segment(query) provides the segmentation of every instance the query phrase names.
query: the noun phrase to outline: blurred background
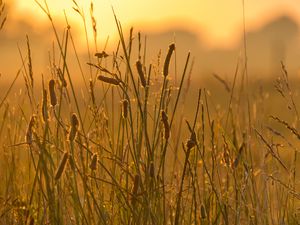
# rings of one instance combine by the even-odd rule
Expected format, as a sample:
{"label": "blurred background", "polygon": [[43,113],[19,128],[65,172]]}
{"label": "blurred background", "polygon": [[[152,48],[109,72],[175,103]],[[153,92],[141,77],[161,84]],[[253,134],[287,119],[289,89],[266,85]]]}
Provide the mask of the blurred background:
{"label": "blurred background", "polygon": [[[81,16],[73,9],[77,5],[84,12],[88,30],[88,35],[92,55],[105,49],[109,53],[115,51],[118,38],[112,7],[123,25],[127,35],[130,27],[134,27],[134,37],[140,31],[143,37],[147,36],[147,62],[156,61],[160,50],[165,53],[170,42],[176,41],[178,62],[183,64],[187,52],[191,51],[195,61],[193,75],[196,79],[201,76],[217,74],[221,77],[232,78],[238,61],[244,56],[243,0],[189,0],[185,1],[163,0],[142,1],[132,0],[97,0],[93,1],[94,14],[97,24],[97,41],[96,48],[93,39],[93,32],[90,14],[91,1],[83,0],[52,0],[47,2],[56,26],[60,29],[61,38],[66,27],[66,15],[71,27],[72,34],[75,40],[78,53],[84,59],[87,54],[87,50],[84,29]],[[244,5],[247,52],[249,76],[269,78],[281,73],[281,61],[284,61],[290,76],[300,76],[300,40],[299,36],[300,16],[300,5],[298,1],[292,0],[245,0]],[[49,62],[49,53],[55,40],[49,20],[45,14],[34,0],[5,0],[7,20],[0,34],[0,60],[1,74],[6,77],[13,77],[22,63],[20,53],[26,55],[26,35],[29,36],[32,52],[34,70],[36,74],[46,73]],[[43,5],[44,1],[38,1]]]}

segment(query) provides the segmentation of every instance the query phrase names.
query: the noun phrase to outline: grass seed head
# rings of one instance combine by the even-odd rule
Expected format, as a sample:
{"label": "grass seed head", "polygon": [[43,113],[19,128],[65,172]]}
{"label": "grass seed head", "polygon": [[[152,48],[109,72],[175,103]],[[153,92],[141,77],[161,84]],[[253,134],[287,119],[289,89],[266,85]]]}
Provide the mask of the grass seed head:
{"label": "grass seed head", "polygon": [[26,35],[27,43],[28,59],[28,68],[29,72],[30,86],[33,87],[34,81],[33,76],[33,72],[32,61],[31,52],[29,40],[28,35]]}
{"label": "grass seed head", "polygon": [[132,194],[136,195],[139,187],[140,181],[140,176],[139,175],[135,175],[134,180],[134,182],[132,190]]}
{"label": "grass seed head", "polygon": [[204,206],[202,203],[201,208],[201,218],[204,219],[206,218],[206,211]]}
{"label": "grass seed head", "polygon": [[150,177],[153,178],[155,177],[155,170],[154,163],[152,162],[150,162],[150,166],[149,173]]}
{"label": "grass seed head", "polygon": [[122,116],[125,120],[127,118],[128,114],[128,107],[129,103],[127,99],[123,99],[125,100],[122,100]]}
{"label": "grass seed head", "polygon": [[48,121],[49,117],[48,106],[47,94],[47,90],[44,89],[43,91],[43,95],[42,108],[42,118],[44,122]]}
{"label": "grass seed head", "polygon": [[92,156],[91,162],[89,168],[90,166],[90,169],[94,171],[95,169],[96,171],[97,165],[98,156],[97,153],[94,153]]}
{"label": "grass seed head", "polygon": [[25,138],[25,142],[29,144],[33,143],[32,142],[32,136],[34,131],[33,127],[34,129],[34,125],[36,120],[36,115],[32,115],[29,123],[27,129]]}
{"label": "grass seed head", "polygon": [[136,63],[136,67],[141,81],[141,85],[144,87],[146,87],[146,81],[143,69],[143,66],[141,62],[140,61],[139,59]]}
{"label": "grass seed head", "polygon": [[192,149],[195,145],[196,146],[197,141],[196,138],[196,133],[193,131],[191,134],[191,136],[189,140],[187,141],[186,146],[188,150]]}
{"label": "grass seed head", "polygon": [[132,195],[132,205],[135,205],[137,196],[138,188],[139,190],[140,181],[140,177],[139,175],[135,175],[134,180],[134,182],[131,193]]}
{"label": "grass seed head", "polygon": [[165,59],[163,70],[163,74],[165,77],[168,76],[169,72],[169,67],[170,61],[172,54],[175,49],[175,44],[173,43],[169,45],[169,49],[167,55]]}
{"label": "grass seed head", "polygon": [[98,78],[98,80],[100,80],[106,83],[114,85],[118,85],[120,84],[120,80],[114,78],[108,77],[101,75],[99,75]]}
{"label": "grass seed head", "polygon": [[70,142],[74,141],[74,140],[76,137],[78,130],[79,126],[79,122],[76,114],[74,112],[71,117],[71,125],[69,133],[68,139]]}
{"label": "grass seed head", "polygon": [[167,141],[169,139],[170,135],[170,128],[168,120],[168,117],[165,111],[162,111],[161,114],[161,121],[163,122],[164,130],[164,137]]}
{"label": "grass seed head", "polygon": [[224,147],[223,154],[223,161],[228,168],[230,165],[230,158],[228,150],[225,148]]}
{"label": "grass seed head", "polygon": [[95,56],[98,58],[105,58],[109,56],[105,51],[101,51],[103,52],[95,53]]}
{"label": "grass seed head", "polygon": [[71,117],[71,126],[74,127],[78,128],[79,124],[79,121],[77,116],[74,112]]}
{"label": "grass seed head", "polygon": [[89,81],[89,88],[90,88],[89,92],[90,92],[93,104],[95,104],[96,101],[95,100],[94,88],[94,84],[91,78]]}
{"label": "grass seed head", "polygon": [[68,152],[65,152],[61,160],[57,170],[55,174],[55,180],[59,180],[61,176],[65,169],[67,161],[68,161],[69,156]]}
{"label": "grass seed head", "polygon": [[224,135],[222,135],[223,137],[224,142],[223,153],[222,162],[228,167],[230,167],[231,164],[231,160],[229,152],[229,148],[228,144]]}
{"label": "grass seed head", "polygon": [[55,90],[55,83],[54,79],[52,79],[49,81],[49,85],[50,101],[51,104],[54,108],[57,104],[57,100]]}

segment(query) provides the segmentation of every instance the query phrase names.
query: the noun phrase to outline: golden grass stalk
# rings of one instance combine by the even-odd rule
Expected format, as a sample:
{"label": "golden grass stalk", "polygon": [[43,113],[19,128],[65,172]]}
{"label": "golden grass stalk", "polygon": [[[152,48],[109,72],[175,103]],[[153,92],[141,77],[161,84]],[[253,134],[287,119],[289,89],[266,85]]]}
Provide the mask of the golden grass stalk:
{"label": "golden grass stalk", "polygon": [[98,80],[100,80],[106,83],[114,85],[118,85],[120,84],[120,80],[114,78],[108,77],[101,75],[99,75],[98,78]]}
{"label": "golden grass stalk", "polygon": [[89,166],[92,171],[93,169],[93,171],[97,169],[97,165],[98,155],[97,153],[94,153],[92,156],[91,162]]}
{"label": "golden grass stalk", "polygon": [[95,98],[94,89],[94,85],[92,79],[90,79],[89,82],[89,86],[90,90],[89,91],[91,95],[91,98],[94,105],[95,103]]}
{"label": "golden grass stalk", "polygon": [[141,63],[139,59],[136,63],[136,67],[141,81],[141,85],[144,87],[146,87],[146,81],[143,69],[142,63]]}
{"label": "golden grass stalk", "polygon": [[49,81],[49,85],[50,101],[51,104],[54,108],[57,104],[57,100],[55,90],[55,83],[54,79],[52,79]]}
{"label": "golden grass stalk", "polygon": [[61,176],[65,169],[67,161],[69,157],[69,153],[67,152],[65,152],[60,162],[57,170],[55,174],[55,180],[59,180]]}
{"label": "golden grass stalk", "polygon": [[161,113],[161,121],[163,122],[164,130],[164,136],[165,140],[168,140],[170,136],[170,126],[168,121],[168,117],[165,111],[163,110]]}
{"label": "golden grass stalk", "polygon": [[165,59],[163,70],[163,74],[165,77],[168,76],[169,72],[169,67],[170,61],[172,54],[175,49],[175,44],[173,43],[169,45],[169,49],[167,55]]}

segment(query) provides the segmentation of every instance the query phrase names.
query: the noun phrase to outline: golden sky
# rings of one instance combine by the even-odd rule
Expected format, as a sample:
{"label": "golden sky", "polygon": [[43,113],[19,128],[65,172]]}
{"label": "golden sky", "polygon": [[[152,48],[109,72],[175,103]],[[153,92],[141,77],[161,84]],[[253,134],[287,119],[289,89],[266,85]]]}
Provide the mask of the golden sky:
{"label": "golden sky", "polygon": [[[242,5],[242,0],[94,0],[94,13],[98,24],[98,28],[100,39],[105,40],[108,35],[112,36],[116,35],[116,27],[113,20],[112,6],[114,8],[117,15],[124,27],[134,26],[141,30],[142,32],[152,30],[160,31],[165,29],[169,30],[178,26],[183,27],[198,34],[208,47],[232,47],[240,37],[242,29],[243,14]],[[246,24],[248,30],[256,29],[263,25],[276,16],[284,14],[290,14],[300,25],[300,2],[296,0],[245,0]],[[40,26],[48,20],[38,7],[34,0],[9,0],[14,2],[11,10],[15,12],[9,17],[34,21],[33,26]],[[47,0],[48,4],[54,18],[63,20],[63,10],[65,10],[74,27],[82,24],[80,18],[73,10],[74,3],[70,0]],[[89,19],[90,0],[77,0],[78,5],[83,9]],[[39,0],[42,4],[44,0]]]}

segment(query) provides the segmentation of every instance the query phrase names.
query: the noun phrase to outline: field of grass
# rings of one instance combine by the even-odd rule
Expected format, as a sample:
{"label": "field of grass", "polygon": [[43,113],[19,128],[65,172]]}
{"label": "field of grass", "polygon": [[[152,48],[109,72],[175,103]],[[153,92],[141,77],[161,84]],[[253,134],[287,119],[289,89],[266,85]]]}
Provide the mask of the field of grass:
{"label": "field of grass", "polygon": [[[88,62],[78,59],[76,64],[69,62],[69,56],[77,57],[76,48],[72,34],[72,28],[67,21],[64,33],[59,33],[47,5],[39,5],[49,19],[56,41],[49,57],[49,73],[41,77],[33,72],[34,60],[31,55],[31,39],[27,36],[27,53],[21,52],[22,65],[17,69],[14,81],[8,85],[1,84],[0,113],[0,176],[2,180],[0,187],[0,224],[67,224],[150,224],[204,224],[251,224],[255,225],[300,224],[299,160],[298,149],[300,140],[297,84],[300,80],[288,78],[288,69],[282,64],[281,76],[271,81],[257,81],[248,78],[246,61],[240,60],[229,82],[216,75],[213,79],[201,79],[201,88],[196,86],[191,77],[193,64],[192,53],[186,53],[186,62],[176,62],[176,46],[185,43],[171,43],[162,50],[155,63],[147,62],[147,45],[144,36],[131,30],[128,37],[124,36],[121,24],[115,16],[119,39],[112,54],[91,49],[87,41]],[[97,36],[96,23],[91,13],[95,38]],[[85,20],[85,16],[74,3],[76,12]],[[72,71],[76,71],[76,79]]]}

